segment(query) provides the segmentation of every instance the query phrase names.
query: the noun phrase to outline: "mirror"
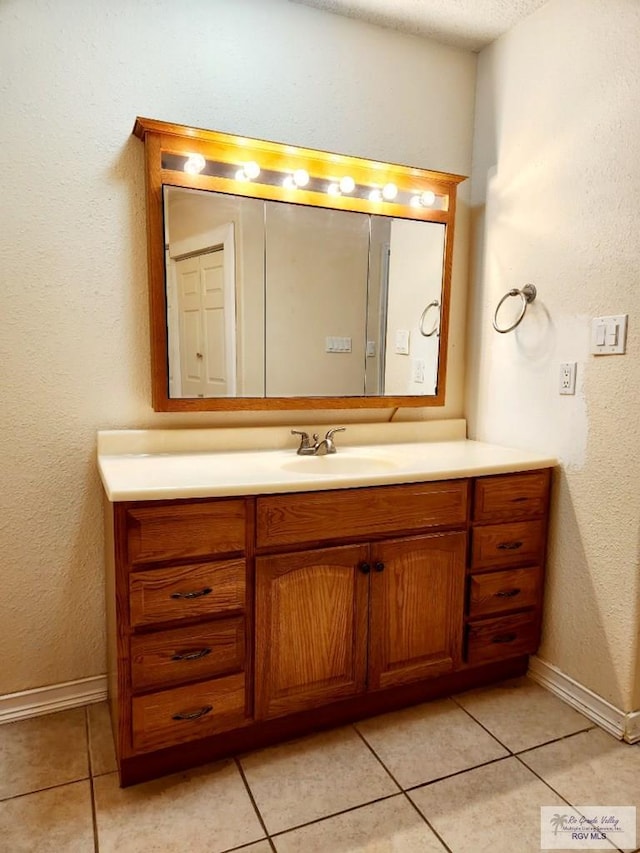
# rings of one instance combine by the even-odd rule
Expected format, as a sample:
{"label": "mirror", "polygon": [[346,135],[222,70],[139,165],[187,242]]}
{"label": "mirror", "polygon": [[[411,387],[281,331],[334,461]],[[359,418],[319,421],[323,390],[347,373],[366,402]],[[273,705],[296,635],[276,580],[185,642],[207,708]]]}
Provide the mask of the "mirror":
{"label": "mirror", "polygon": [[158,411],[205,411],[249,409],[294,409],[444,405],[448,319],[456,189],[463,177],[180,126],[148,119],[137,119],[134,132],[145,143],[153,406]]}
{"label": "mirror", "polygon": [[[164,186],[165,266],[168,342],[169,393],[171,398],[341,396],[435,394],[439,359],[438,319],[442,292],[445,226],[441,223],[423,222]],[[426,305],[432,308],[421,325]]]}

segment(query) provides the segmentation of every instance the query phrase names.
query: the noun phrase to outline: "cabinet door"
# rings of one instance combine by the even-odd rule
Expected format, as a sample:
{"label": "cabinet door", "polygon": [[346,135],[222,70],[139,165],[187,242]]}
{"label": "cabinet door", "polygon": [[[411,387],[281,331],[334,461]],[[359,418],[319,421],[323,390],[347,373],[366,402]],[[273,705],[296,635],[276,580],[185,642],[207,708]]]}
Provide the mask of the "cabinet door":
{"label": "cabinet door", "polygon": [[378,689],[436,676],[454,669],[460,663],[463,629],[466,536],[463,531],[386,541],[372,545],[369,687]]}
{"label": "cabinet door", "polygon": [[361,565],[367,560],[368,546],[341,547],[256,558],[256,716],[263,719],[304,710],[354,695],[364,689],[366,673],[367,606],[369,575],[361,571]]}

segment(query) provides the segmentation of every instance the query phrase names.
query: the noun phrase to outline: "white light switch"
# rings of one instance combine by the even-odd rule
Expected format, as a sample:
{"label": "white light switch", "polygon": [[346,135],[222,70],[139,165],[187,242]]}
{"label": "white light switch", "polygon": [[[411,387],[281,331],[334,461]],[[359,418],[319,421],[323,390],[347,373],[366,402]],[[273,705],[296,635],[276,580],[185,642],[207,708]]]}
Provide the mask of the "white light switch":
{"label": "white light switch", "polygon": [[403,354],[408,355],[410,350],[409,347],[410,334],[409,330],[396,330],[395,341],[395,350],[396,354]]}
{"label": "white light switch", "polygon": [[591,352],[596,355],[623,354],[626,350],[626,336],[628,315],[615,315],[604,317],[594,318],[592,322],[591,341]]}
{"label": "white light switch", "polygon": [[375,357],[376,353],[376,340],[367,340],[366,349],[366,357]]}
{"label": "white light switch", "polygon": [[325,339],[325,351],[328,353],[347,353],[352,351],[352,341],[351,337],[327,336]]}

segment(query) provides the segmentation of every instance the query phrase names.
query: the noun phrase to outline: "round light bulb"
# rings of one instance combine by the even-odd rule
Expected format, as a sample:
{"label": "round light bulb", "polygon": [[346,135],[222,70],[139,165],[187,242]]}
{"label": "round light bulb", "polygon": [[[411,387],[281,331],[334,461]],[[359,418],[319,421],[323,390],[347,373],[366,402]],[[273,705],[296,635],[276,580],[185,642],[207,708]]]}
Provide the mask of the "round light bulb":
{"label": "round light bulb", "polygon": [[328,184],[327,189],[327,194],[334,196],[340,196],[340,188],[338,184],[334,182]]}
{"label": "round light bulb", "polygon": [[200,154],[192,154],[188,156],[183,168],[185,172],[189,174],[198,174],[205,168],[206,162],[204,157]]}
{"label": "round light bulb", "polygon": [[355,188],[355,182],[353,178],[349,176],[345,176],[339,181],[339,186],[340,190],[344,193],[351,193]]}
{"label": "round light bulb", "polygon": [[287,175],[282,182],[282,186],[286,189],[296,189],[296,184],[292,175]]}
{"label": "round light bulb", "polygon": [[435,194],[431,191],[423,191],[420,197],[420,202],[423,206],[428,207],[434,204],[435,200]]}
{"label": "round light bulb", "polygon": [[235,176],[236,181],[245,182],[248,180],[248,176],[246,175],[245,170],[241,168],[236,171]]}
{"label": "round light bulb", "polygon": [[410,201],[410,205],[415,208],[419,208],[422,206],[421,203],[420,196],[415,195],[411,197]]}
{"label": "round light bulb", "polygon": [[382,195],[379,189],[372,189],[369,194],[369,200],[373,202],[380,202],[382,199]]}
{"label": "round light bulb", "polygon": [[382,192],[383,198],[388,201],[395,199],[398,193],[398,189],[396,185],[390,182],[384,185]]}
{"label": "round light bulb", "polygon": [[293,179],[297,187],[305,187],[309,182],[309,172],[305,169],[296,169],[293,175]]}
{"label": "round light bulb", "polygon": [[249,161],[244,164],[243,169],[245,174],[248,179],[253,180],[259,176],[261,170],[257,162],[253,161]]}

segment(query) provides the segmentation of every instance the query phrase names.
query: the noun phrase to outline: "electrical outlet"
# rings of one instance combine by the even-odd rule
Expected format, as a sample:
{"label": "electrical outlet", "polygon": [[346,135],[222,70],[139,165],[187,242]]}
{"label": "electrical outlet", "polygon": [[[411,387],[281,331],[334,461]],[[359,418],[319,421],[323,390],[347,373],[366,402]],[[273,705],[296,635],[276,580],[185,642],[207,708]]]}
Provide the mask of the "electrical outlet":
{"label": "electrical outlet", "polygon": [[412,365],[412,376],[413,382],[421,384],[425,382],[425,377],[426,363],[424,359],[414,359]]}
{"label": "electrical outlet", "polygon": [[560,395],[575,395],[576,377],[577,365],[575,361],[571,363],[562,363],[560,366],[560,376],[559,391]]}

